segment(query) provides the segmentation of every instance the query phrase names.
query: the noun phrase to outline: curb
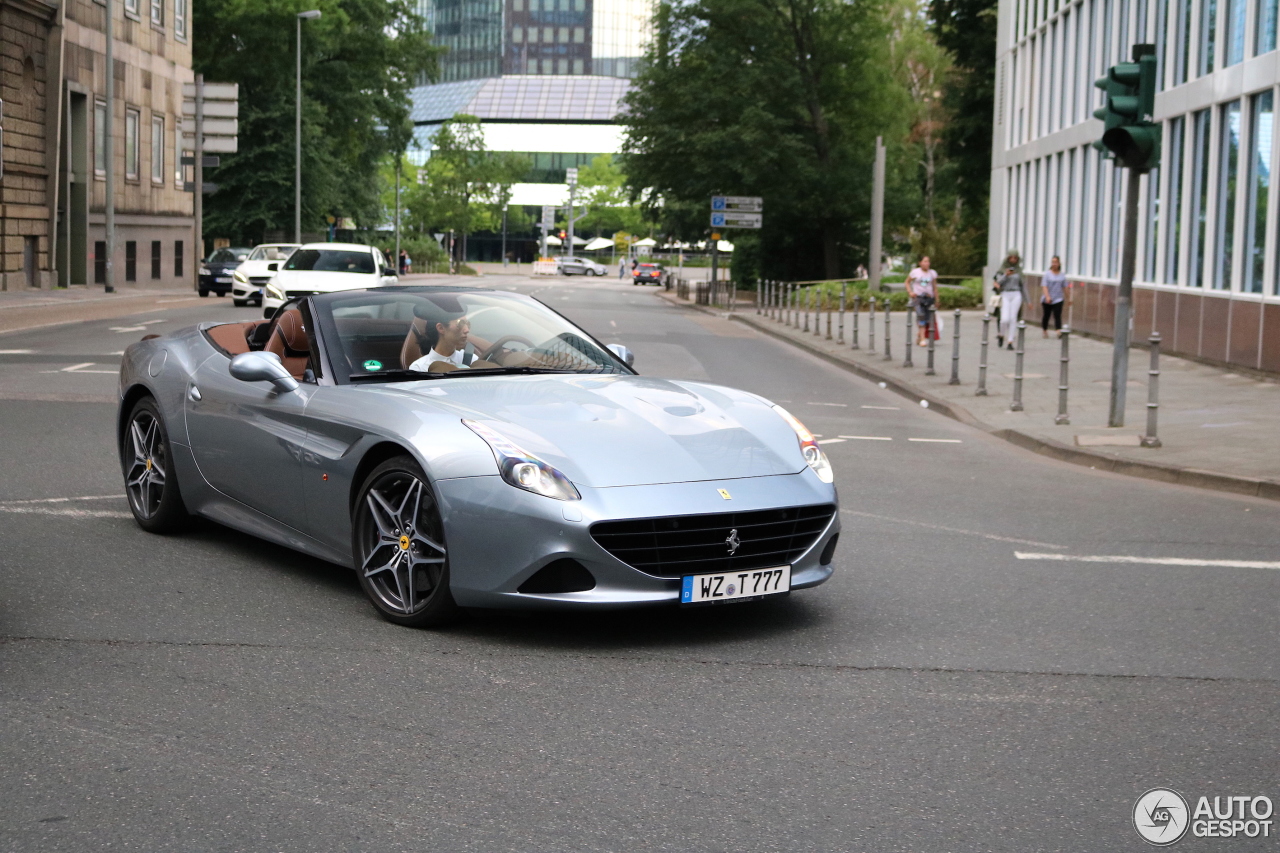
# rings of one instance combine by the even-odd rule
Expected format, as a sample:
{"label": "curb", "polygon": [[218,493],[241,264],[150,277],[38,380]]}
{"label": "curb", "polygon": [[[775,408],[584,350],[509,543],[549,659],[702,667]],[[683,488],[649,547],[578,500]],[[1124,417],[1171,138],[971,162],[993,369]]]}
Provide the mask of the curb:
{"label": "curb", "polygon": [[787,335],[749,316],[734,312],[729,314],[691,303],[683,303],[661,291],[657,294],[674,305],[686,307],[734,320],[772,337],[790,344],[833,365],[877,383],[908,399],[928,402],[928,408],[1022,448],[1057,460],[1123,475],[1216,491],[1280,501],[1280,481],[1244,477],[1166,464],[1123,459],[1071,446],[1011,429],[994,427],[980,420],[964,408],[942,399],[871,367],[846,360]]}

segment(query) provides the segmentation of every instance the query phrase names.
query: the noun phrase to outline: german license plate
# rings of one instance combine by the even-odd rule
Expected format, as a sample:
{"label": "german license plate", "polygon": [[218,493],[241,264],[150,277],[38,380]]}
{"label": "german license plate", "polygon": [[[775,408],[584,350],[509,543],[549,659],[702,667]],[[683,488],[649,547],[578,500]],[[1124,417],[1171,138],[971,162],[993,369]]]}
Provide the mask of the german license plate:
{"label": "german license plate", "polygon": [[790,591],[791,569],[790,565],[769,568],[737,571],[727,573],[684,576],[682,580],[681,604],[699,604],[758,598]]}
{"label": "german license plate", "polygon": [[219,276],[214,279],[218,283],[230,283],[233,279],[230,277],[225,277]]}

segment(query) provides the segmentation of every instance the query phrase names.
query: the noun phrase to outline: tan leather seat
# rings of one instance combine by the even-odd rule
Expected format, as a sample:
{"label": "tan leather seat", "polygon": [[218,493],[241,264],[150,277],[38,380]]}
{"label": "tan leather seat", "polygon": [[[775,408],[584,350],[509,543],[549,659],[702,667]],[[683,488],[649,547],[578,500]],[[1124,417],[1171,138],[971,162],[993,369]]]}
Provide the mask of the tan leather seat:
{"label": "tan leather seat", "polygon": [[290,374],[298,379],[302,378],[305,370],[309,366],[310,350],[300,311],[296,309],[289,309],[281,315],[273,332],[264,349],[268,352],[277,354]]}
{"label": "tan leather seat", "polygon": [[422,357],[423,353],[418,338],[426,334],[426,320],[416,317],[412,322],[411,326],[407,333],[401,349],[401,367],[408,370],[413,362]]}

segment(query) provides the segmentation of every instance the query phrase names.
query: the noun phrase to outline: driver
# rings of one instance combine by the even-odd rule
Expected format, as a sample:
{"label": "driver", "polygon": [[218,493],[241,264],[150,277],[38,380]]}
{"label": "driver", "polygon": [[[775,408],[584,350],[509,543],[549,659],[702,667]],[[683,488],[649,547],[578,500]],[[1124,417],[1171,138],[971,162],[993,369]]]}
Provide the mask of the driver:
{"label": "driver", "polygon": [[470,323],[457,297],[450,294],[438,294],[427,298],[425,303],[415,308],[415,316],[425,321],[427,331],[418,335],[418,343],[424,354],[409,365],[410,370],[424,372],[435,363],[444,362],[458,368],[469,368],[475,359],[474,346],[469,343]]}

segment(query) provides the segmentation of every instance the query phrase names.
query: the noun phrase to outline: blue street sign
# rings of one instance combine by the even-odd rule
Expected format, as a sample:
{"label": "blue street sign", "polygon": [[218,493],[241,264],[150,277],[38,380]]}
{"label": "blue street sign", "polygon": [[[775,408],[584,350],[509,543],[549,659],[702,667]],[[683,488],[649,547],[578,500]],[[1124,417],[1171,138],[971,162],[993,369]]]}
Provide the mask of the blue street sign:
{"label": "blue street sign", "polygon": [[714,211],[721,211],[725,209],[725,204],[726,200],[724,196],[713,196],[711,200],[711,209]]}
{"label": "blue street sign", "polygon": [[721,213],[712,213],[711,218],[711,225],[714,227],[724,227],[725,223],[725,214]]}

